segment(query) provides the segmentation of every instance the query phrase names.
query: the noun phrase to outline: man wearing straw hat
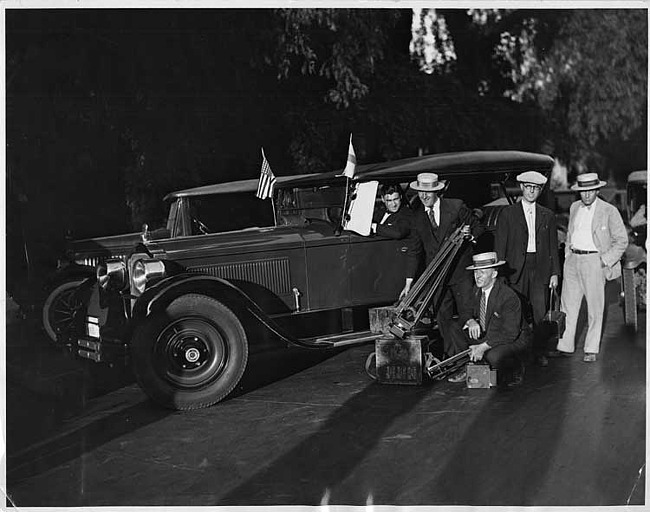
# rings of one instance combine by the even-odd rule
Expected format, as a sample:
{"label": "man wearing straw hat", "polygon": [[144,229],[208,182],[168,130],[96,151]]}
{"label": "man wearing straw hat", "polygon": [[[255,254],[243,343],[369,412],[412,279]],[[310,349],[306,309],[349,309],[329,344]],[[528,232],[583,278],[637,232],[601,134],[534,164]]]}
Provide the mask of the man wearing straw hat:
{"label": "man wearing straw hat", "polygon": [[[468,223],[471,212],[462,200],[441,198],[437,194],[447,186],[445,182],[438,180],[438,175],[434,173],[420,173],[415,181],[410,184],[411,189],[416,190],[422,206],[413,211],[411,230],[411,241],[407,255],[407,274],[405,286],[400,295],[400,299],[408,293],[412,283],[422,265],[426,266],[432,261],[446,238],[463,222]],[[464,248],[457,257],[456,268],[452,270],[447,286],[443,293],[437,314],[438,327],[444,342],[445,353],[449,356],[454,355],[450,331],[453,327],[453,307],[455,302],[461,322],[465,322],[469,317],[471,310],[469,303],[472,287],[471,277],[462,269],[471,262],[470,256],[471,252]],[[481,228],[477,227],[472,235],[479,236]],[[470,231],[469,224],[462,228],[467,235]]]}
{"label": "man wearing straw hat", "polygon": [[558,285],[558,277],[560,268],[558,250],[557,230],[554,212],[538,204],[537,200],[548,178],[536,171],[527,171],[516,176],[522,191],[522,200],[503,209],[499,215],[495,235],[495,250],[499,257],[506,260],[510,271],[509,282],[513,289],[527,299],[526,309],[535,328],[533,347],[535,362],[542,366],[548,366],[548,361],[545,356],[547,341],[538,327],[547,310],[549,289],[555,289]]}
{"label": "man wearing straw hat", "polygon": [[566,243],[561,308],[566,314],[566,329],[558,343],[556,355],[568,355],[575,351],[576,326],[583,297],[586,298],[588,316],[587,321],[588,326],[584,347],[584,362],[595,362],[599,351],[605,301],[604,290],[606,281],[618,278],[621,274],[620,260],[628,244],[627,232],[620,214],[616,208],[598,197],[599,189],[606,185],[606,181],[601,181],[596,173],[585,173],[578,176],[577,181],[570,189],[580,192],[580,199],[571,205]]}
{"label": "man wearing straw hat", "polygon": [[[463,335],[453,337],[458,352],[471,348],[470,361],[486,360],[491,367],[498,370],[501,384],[518,385],[523,381],[523,361],[530,344],[530,333],[528,325],[522,318],[521,301],[518,295],[502,280],[498,278],[498,267],[505,265],[505,260],[498,260],[496,252],[487,252],[472,256],[473,263],[465,269],[473,271],[476,287],[472,296],[472,316],[462,325]],[[463,370],[449,377],[449,382],[466,382],[466,370]]]}

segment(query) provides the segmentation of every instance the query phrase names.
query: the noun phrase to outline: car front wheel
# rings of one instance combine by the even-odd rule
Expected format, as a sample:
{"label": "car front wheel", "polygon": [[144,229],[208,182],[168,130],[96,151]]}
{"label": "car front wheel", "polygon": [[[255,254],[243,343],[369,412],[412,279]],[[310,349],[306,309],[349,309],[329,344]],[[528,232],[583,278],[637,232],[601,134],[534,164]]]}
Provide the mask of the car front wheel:
{"label": "car front wheel", "polygon": [[135,331],[132,341],[132,351],[135,374],[139,384],[152,399],[165,407],[181,410],[188,410],[211,406],[225,398],[235,388],[246,368],[248,357],[248,344],[246,334],[240,321],[231,309],[215,299],[203,295],[189,294],[175,299],[163,312],[155,314],[145,320]]}

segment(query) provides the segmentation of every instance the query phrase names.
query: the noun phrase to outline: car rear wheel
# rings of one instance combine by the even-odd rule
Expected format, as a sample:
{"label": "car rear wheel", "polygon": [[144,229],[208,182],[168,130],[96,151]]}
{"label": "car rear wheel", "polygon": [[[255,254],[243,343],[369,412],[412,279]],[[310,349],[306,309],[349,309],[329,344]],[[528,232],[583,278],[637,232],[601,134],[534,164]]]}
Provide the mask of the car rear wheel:
{"label": "car rear wheel", "polygon": [[199,294],[190,294],[176,298],[163,312],[150,316],[136,329],[132,341],[132,351],[135,374],[139,384],[154,401],[168,408],[186,410],[208,407],[222,400],[233,391],[245,371],[248,359],[248,344],[246,334],[242,324],[233,311],[217,300]]}
{"label": "car rear wheel", "polygon": [[72,280],[64,282],[56,287],[48,296],[44,303],[42,311],[42,319],[43,327],[50,339],[55,343],[59,343],[66,338],[73,326],[76,312],[82,305],[75,295],[76,290],[83,280]]}

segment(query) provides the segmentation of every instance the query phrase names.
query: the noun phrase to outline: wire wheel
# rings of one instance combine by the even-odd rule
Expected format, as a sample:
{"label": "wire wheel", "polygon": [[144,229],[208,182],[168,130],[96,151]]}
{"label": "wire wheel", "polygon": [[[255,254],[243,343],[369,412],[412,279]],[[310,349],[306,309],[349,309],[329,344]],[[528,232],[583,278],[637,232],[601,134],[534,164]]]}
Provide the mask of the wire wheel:
{"label": "wire wheel", "polygon": [[83,305],[80,300],[76,297],[76,290],[83,280],[74,280],[65,282],[56,287],[49,295],[44,304],[42,312],[42,319],[43,327],[49,337],[53,342],[58,343],[67,339],[74,325],[76,313]]}

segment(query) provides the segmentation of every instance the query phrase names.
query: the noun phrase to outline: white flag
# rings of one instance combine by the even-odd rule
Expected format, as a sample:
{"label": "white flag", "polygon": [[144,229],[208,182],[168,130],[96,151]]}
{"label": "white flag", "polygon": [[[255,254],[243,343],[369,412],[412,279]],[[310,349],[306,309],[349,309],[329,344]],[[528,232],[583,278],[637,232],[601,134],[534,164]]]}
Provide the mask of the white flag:
{"label": "white flag", "polygon": [[352,143],[352,133],[350,136],[349,148],[346,165],[342,176],[346,176],[348,178],[353,178],[355,172],[356,166],[356,155]]}

